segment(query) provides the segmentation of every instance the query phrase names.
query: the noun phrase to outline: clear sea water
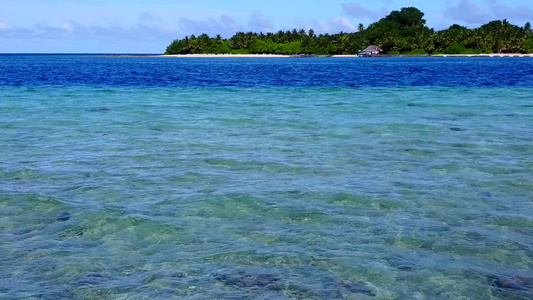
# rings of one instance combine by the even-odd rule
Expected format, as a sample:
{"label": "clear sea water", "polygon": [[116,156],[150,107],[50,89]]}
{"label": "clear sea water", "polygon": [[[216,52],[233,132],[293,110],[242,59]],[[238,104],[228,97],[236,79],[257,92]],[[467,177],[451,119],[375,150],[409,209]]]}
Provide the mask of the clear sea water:
{"label": "clear sea water", "polygon": [[0,55],[0,299],[532,299],[533,293],[533,58],[251,59],[190,59],[110,57],[82,55]]}

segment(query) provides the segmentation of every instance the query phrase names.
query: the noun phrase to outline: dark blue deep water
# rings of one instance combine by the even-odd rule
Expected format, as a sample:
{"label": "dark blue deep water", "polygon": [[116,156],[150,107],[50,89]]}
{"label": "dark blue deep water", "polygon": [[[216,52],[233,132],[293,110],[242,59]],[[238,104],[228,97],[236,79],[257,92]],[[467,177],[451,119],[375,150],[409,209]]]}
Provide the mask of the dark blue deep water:
{"label": "dark blue deep water", "polygon": [[110,57],[91,55],[0,55],[0,86],[61,86],[84,85],[107,86],[180,87],[396,87],[403,86],[492,87],[533,86],[533,58],[380,58],[368,59],[346,58],[294,58],[290,59],[264,58],[221,58],[217,59],[187,58]]}
{"label": "dark blue deep water", "polygon": [[314,59],[108,57],[95,55],[0,55],[0,299],[533,299],[533,58],[318,58]]}

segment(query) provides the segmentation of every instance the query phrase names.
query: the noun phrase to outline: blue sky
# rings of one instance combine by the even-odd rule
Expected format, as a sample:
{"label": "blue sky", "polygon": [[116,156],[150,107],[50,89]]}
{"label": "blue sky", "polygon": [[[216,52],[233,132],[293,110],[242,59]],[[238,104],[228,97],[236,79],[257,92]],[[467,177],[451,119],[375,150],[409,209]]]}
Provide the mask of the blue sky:
{"label": "blue sky", "polygon": [[0,0],[0,53],[26,53],[30,52],[61,53],[161,53],[173,39],[205,32],[211,35],[220,34],[227,37],[238,31],[276,31],[296,28],[313,29],[320,33],[354,30],[360,22],[367,26],[394,10],[413,5],[425,12],[428,25],[436,29],[443,29],[454,23],[474,27],[492,20],[505,18],[521,26],[528,21],[533,22],[533,0],[360,0],[331,0],[327,1],[307,0],[95,0]]}

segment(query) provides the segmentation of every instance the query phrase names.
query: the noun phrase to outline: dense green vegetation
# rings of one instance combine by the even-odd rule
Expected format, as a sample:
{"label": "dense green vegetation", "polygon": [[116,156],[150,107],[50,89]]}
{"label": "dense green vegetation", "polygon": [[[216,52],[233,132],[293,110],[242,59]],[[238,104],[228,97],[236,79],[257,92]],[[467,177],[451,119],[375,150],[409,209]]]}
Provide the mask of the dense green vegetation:
{"label": "dense green vegetation", "polygon": [[354,54],[369,45],[377,45],[383,49],[384,53],[395,54],[399,53],[417,55],[429,53],[455,54],[498,53],[504,52],[513,53],[533,53],[533,30],[529,22],[522,27],[511,24],[505,20],[501,21],[493,21],[473,30],[459,25],[453,25],[446,30],[436,31],[427,27],[423,12],[413,7],[409,7],[394,11],[384,18],[370,25],[365,29],[363,25],[359,24],[357,32],[350,33],[326,34],[316,35],[313,30],[304,30],[280,31],[276,33],[267,33],[239,32],[229,39],[224,39],[219,35],[213,38],[204,33],[197,37],[193,35],[180,40],[173,41],[167,48],[166,54],[189,54],[202,53],[225,54],[309,54],[322,55],[345,54]]}

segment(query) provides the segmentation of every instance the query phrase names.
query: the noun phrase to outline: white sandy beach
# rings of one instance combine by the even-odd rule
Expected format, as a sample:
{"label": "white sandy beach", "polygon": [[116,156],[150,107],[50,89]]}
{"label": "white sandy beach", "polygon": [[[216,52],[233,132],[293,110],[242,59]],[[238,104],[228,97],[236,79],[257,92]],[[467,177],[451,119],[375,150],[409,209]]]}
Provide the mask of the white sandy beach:
{"label": "white sandy beach", "polygon": [[161,55],[156,57],[164,57],[185,58],[285,58],[292,57],[289,55],[267,54],[185,54],[181,55]]}
{"label": "white sandy beach", "polygon": [[510,53],[509,53],[494,53],[490,54],[440,54],[432,55],[430,56],[437,57],[533,57],[533,54]]}
{"label": "white sandy beach", "polygon": [[[184,54],[182,55],[157,55],[152,57],[184,58],[283,58],[300,57],[300,55],[290,55],[268,54]],[[496,53],[492,54],[446,54],[424,55],[392,55],[398,57],[416,57],[420,56],[427,57],[533,57],[533,54],[525,54],[515,53],[501,54]],[[332,55],[326,57],[339,58],[358,58],[358,55]],[[382,57],[388,57],[387,55]]]}

